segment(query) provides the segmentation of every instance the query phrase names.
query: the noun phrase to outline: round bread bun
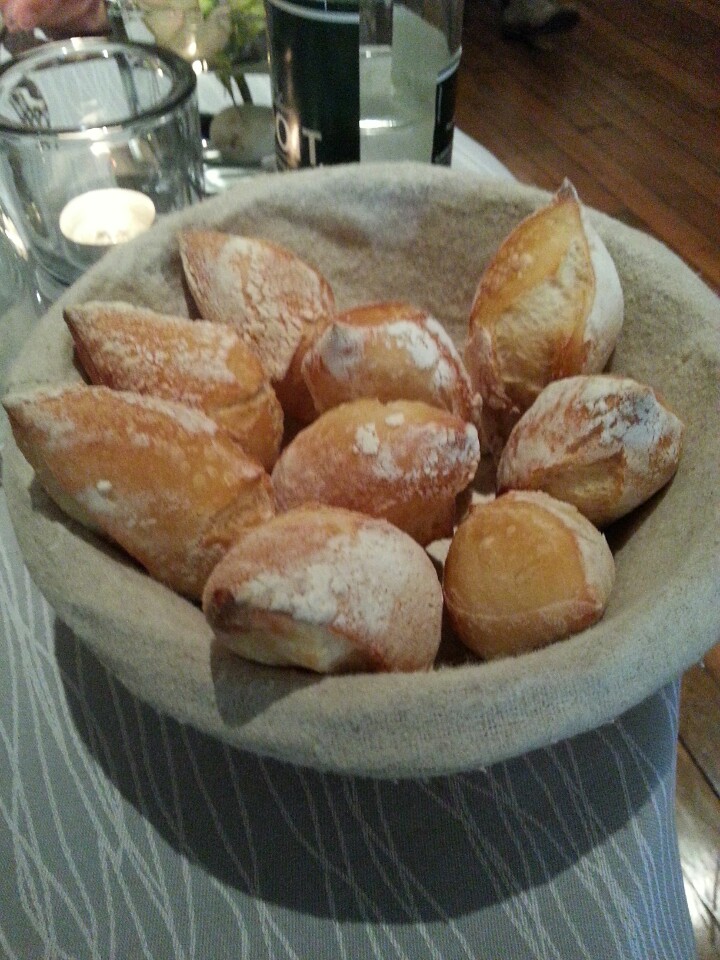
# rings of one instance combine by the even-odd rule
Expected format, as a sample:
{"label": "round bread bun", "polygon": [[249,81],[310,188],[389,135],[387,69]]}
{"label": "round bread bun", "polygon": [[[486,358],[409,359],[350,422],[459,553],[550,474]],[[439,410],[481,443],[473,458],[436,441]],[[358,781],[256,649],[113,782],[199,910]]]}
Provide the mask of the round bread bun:
{"label": "round bread bun", "polygon": [[510,492],[492,501],[474,506],[453,537],[445,563],[443,589],[449,615],[460,639],[473,652],[485,659],[516,655],[539,648],[591,626],[601,618],[607,604],[615,577],[613,556],[603,535],[574,508],[541,492]]}
{"label": "round bread bun", "polygon": [[465,359],[475,389],[482,396],[483,406],[481,437],[485,445],[497,456],[516,421],[550,381],[575,374],[600,372],[605,366],[615,346],[623,324],[624,306],[622,289],[613,260],[585,214],[574,189],[567,181],[547,205],[527,217],[510,232],[483,273],[472,304]]}
{"label": "round bread bun", "polygon": [[212,572],[203,595],[203,610],[219,641],[241,656],[264,664],[297,666],[322,673],[357,671],[413,671],[431,668],[441,640],[442,592],[434,566],[423,549],[391,524],[349,511],[321,505],[309,505],[281,514],[242,537]]}
{"label": "round bread bun", "polygon": [[315,501],[343,507],[390,521],[423,545],[450,534],[455,520],[455,498],[473,480],[480,458],[477,428],[450,413],[417,401],[396,401],[385,404],[377,400],[361,399],[332,408],[299,433],[282,452],[273,470],[271,478],[279,511]]}
{"label": "round bread bun", "polygon": [[364,397],[375,398],[385,402],[399,399],[418,400],[448,410],[466,421],[474,420],[476,413],[469,377],[456,347],[440,323],[428,312],[405,302],[382,302],[353,308],[338,314],[317,339],[303,361],[302,372],[317,410],[321,412],[345,402]]}
{"label": "round bread bun", "polygon": [[573,504],[597,526],[603,526],[623,516],[644,502],[668,482],[676,472],[680,458],[685,426],[652,388],[627,377],[601,374],[568,378],[548,385],[514,428],[498,464],[497,483],[500,492],[512,489],[537,489]]}

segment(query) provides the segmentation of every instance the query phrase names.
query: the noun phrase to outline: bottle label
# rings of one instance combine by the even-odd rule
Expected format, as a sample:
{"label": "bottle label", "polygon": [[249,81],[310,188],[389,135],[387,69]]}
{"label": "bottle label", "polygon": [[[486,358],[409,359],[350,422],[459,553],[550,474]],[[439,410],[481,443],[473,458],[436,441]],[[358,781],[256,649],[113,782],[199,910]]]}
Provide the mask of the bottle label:
{"label": "bottle label", "polygon": [[459,49],[450,64],[439,74],[436,87],[435,114],[435,120],[432,151],[432,163],[447,166],[451,165],[457,91],[458,71],[461,53]]}
{"label": "bottle label", "polygon": [[275,119],[275,142],[278,167],[283,170],[360,161],[359,16],[356,6],[330,0],[290,2],[286,0],[266,0],[267,30],[271,62],[272,96]]}

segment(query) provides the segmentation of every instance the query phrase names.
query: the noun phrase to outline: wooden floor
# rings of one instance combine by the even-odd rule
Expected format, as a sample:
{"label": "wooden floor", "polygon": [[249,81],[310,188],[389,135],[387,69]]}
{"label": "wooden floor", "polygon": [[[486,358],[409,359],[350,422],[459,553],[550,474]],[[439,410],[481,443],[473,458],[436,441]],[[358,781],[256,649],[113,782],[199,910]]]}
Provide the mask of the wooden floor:
{"label": "wooden floor", "polygon": [[[531,45],[501,39],[498,10],[490,0],[467,0],[457,110],[458,126],[493,152],[519,180],[554,190],[567,175],[576,186],[584,202],[661,239],[716,291],[720,289],[720,4],[717,0],[578,0],[582,21],[572,32]],[[678,762],[677,819],[686,888],[701,960],[720,959],[720,647],[683,678]]]}

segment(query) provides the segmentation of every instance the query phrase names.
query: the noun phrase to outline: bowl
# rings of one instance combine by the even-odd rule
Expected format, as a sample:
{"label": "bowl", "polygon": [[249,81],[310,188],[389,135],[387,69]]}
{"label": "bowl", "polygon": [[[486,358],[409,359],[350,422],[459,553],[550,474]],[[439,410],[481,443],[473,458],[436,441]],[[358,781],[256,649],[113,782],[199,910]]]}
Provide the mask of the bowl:
{"label": "bowl", "polygon": [[[607,532],[617,565],[617,581],[604,620],[582,633],[532,654],[485,663],[473,659],[447,636],[437,668],[423,674],[320,677],[294,670],[268,668],[243,661],[216,645],[200,609],[153,581],[121,553],[73,523],[40,490],[28,465],[11,443],[6,454],[4,482],[17,537],[32,576],[56,612],[133,694],[176,718],[237,747],[317,769],[378,777],[425,776],[476,769],[610,722],[696,662],[720,637],[717,392],[720,351],[720,311],[717,298],[673,253],[653,239],[592,210],[590,216],[616,263],[625,294],[627,320],[610,367],[656,387],[688,426],[683,459],[671,485]],[[77,379],[70,336],[62,319],[62,306],[90,299],[118,299],[187,316],[177,238],[179,229],[194,226],[260,236],[290,247],[328,276],[340,309],[379,298],[405,298],[431,310],[461,344],[473,295],[484,264],[516,222],[550,198],[538,189],[414,163],[349,166],[254,178],[235,190],[159,221],[149,232],[103,257],[40,322],[11,374],[13,388]]]}

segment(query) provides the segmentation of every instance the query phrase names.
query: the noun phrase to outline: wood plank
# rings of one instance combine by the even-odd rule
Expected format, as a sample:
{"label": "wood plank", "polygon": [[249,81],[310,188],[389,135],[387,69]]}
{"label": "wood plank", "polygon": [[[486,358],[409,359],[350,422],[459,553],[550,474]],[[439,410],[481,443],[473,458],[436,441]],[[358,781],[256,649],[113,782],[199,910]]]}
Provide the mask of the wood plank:
{"label": "wood plank", "polygon": [[687,222],[648,186],[630,173],[613,157],[591,142],[563,116],[559,114],[533,91],[528,89],[513,78],[505,75],[500,82],[496,77],[489,77],[488,83],[498,96],[502,94],[518,101],[525,100],[535,114],[538,125],[559,150],[565,151],[586,169],[592,169],[599,183],[609,192],[622,199],[625,206],[643,220],[651,232],[702,274],[713,287],[720,288],[720,262],[716,248],[700,229]]}
{"label": "wood plank", "polygon": [[689,10],[711,23],[720,29],[720,4],[715,0],[683,0],[682,5],[685,9]]}
{"label": "wood plank", "polygon": [[[460,103],[457,113],[458,124],[462,130],[482,143],[503,162],[520,181],[555,191],[565,177],[571,180],[585,204],[614,216],[620,215],[626,208],[622,201],[600,184],[592,172],[546,137],[533,121],[519,109],[501,107],[493,110],[493,93],[482,84],[473,90],[472,78],[466,74],[460,77]],[[532,143],[532,150],[524,147],[529,139]]]}
{"label": "wood plank", "polygon": [[[630,96],[619,97],[616,92],[616,74],[609,75],[605,65],[588,69],[586,51],[573,44],[568,44],[551,53],[534,51],[527,55],[508,58],[503,76],[512,75],[517,90],[539,87],[538,70],[542,70],[542,97],[547,108],[559,114],[605,152],[613,156],[636,178],[646,182],[651,179],[655,190],[663,201],[701,229],[709,232],[713,240],[720,244],[720,134],[709,151],[707,163],[688,155],[686,146],[664,132],[648,110],[638,113]],[[525,99],[515,94],[508,99],[519,116],[515,122],[532,122]],[[707,118],[702,119],[702,142],[714,141],[708,134]],[[546,138],[543,127],[534,121],[535,138]],[[478,89],[488,85],[481,80],[482,67],[475,74]],[[522,142],[531,135],[518,130],[516,139]],[[557,67],[564,60],[574,68],[570,71]],[[496,101],[502,100],[495,86],[493,92]],[[493,122],[503,122],[493,111]]]}
{"label": "wood plank", "polygon": [[[696,163],[691,152],[688,177],[682,178],[682,153],[670,152],[669,174],[662,170],[665,196],[658,196],[652,179],[647,177],[647,166],[666,141],[674,144],[672,151],[679,151],[680,133],[672,140],[662,133],[659,122],[647,121],[653,132],[650,146],[638,140],[635,170],[628,172],[621,161],[609,153],[601,138],[611,136],[600,114],[612,100],[612,83],[622,75],[627,86],[622,98],[628,97],[634,80],[649,74],[648,88],[660,78],[649,71],[639,71],[616,51],[613,58],[601,51],[607,78],[600,99],[581,116],[572,96],[582,101],[583,85],[589,81],[586,72],[579,83],[573,58],[582,56],[585,47],[593,48],[594,35],[582,43],[567,40],[550,51],[527,50],[525,45],[503,44],[485,3],[471,5],[467,11],[458,117],[460,127],[490,148],[520,178],[513,165],[515,158],[526,170],[533,164],[549,174],[534,182],[551,189],[567,174],[575,182],[586,203],[613,215],[632,221],[663,241],[715,288],[720,287],[720,259],[717,253],[718,226],[713,226],[711,197],[718,173],[712,173],[703,186],[703,160],[713,172],[720,166],[720,135]],[[701,128],[703,143],[717,118],[706,106],[696,108],[677,90],[676,107],[687,116],[690,110],[698,111],[698,139]],[[615,99],[614,118],[629,117],[621,123],[639,125],[625,99]],[[486,129],[494,124],[503,136],[494,144]],[[645,95],[642,113],[651,112],[651,100]],[[688,179],[701,195],[700,199],[688,190]],[[697,64],[697,73],[707,72],[707,65]],[[695,222],[683,211],[692,209]],[[583,36],[579,27],[571,36]]]}
{"label": "wood plank", "polygon": [[607,152],[634,178],[646,184],[650,182],[657,197],[672,210],[704,234],[715,248],[715,257],[720,246],[720,206],[717,200],[720,195],[720,178],[718,178],[717,193],[711,196],[708,191],[697,192],[687,175],[673,165],[671,152],[660,148],[652,134],[644,125],[638,124],[638,135],[647,134],[645,142],[628,136],[614,126],[588,131],[588,138],[594,145]]}
{"label": "wood plank", "polygon": [[677,758],[676,818],[681,864],[686,882],[690,884],[716,924],[720,925],[720,801],[694,763],[689,753],[679,743]]}
{"label": "wood plank", "polygon": [[686,880],[685,885],[685,892],[694,933],[698,955],[698,960],[720,960],[720,928],[695,891],[692,885]]}
{"label": "wood plank", "polygon": [[625,13],[624,6],[625,0],[615,0],[615,4],[586,2],[583,8],[583,20],[593,28],[599,38],[605,38],[607,43],[612,46],[615,62],[623,64],[626,71],[631,64],[631,69],[650,72],[673,84],[697,108],[716,110],[720,105],[720,90],[704,77],[701,71],[694,71],[687,66],[688,62],[695,62],[692,49],[682,65],[674,63],[636,39],[634,35],[635,24]]}
{"label": "wood plank", "polygon": [[[709,236],[712,242],[720,246],[720,175],[714,171],[720,169],[720,149],[711,167],[691,156],[669,137],[636,113],[627,103],[604,91],[603,87],[578,68],[576,84],[564,94],[563,115],[586,139],[625,168],[632,177],[644,183],[652,182],[654,192],[670,207]],[[520,62],[509,66],[516,82],[525,86],[532,82],[532,64]],[[555,91],[550,90],[545,104],[553,110]],[[574,158],[568,158],[567,165],[575,164]],[[592,170],[586,173],[592,178]]]}
{"label": "wood plank", "polygon": [[649,70],[629,71],[622,61],[618,62],[613,59],[613,47],[595,34],[581,32],[576,42],[562,51],[576,70],[582,70],[593,77],[596,83],[602,83],[630,108],[678,142],[681,147],[709,165],[718,154],[718,142],[712,135],[718,126],[718,114],[704,104],[691,103],[669,78],[660,76]]}
{"label": "wood plank", "polygon": [[663,105],[656,99],[638,98],[638,84],[609,74],[603,66],[594,62],[583,52],[573,48],[567,56],[575,69],[576,79],[572,95],[564,108],[571,119],[576,99],[590,106],[602,119],[602,123],[589,126],[586,131],[591,137],[596,129],[614,128],[629,142],[636,145],[644,156],[664,165],[713,205],[717,207],[720,197],[720,136],[714,138],[706,118],[698,118],[695,133],[696,141],[702,145],[702,157],[688,153],[687,113],[681,119],[671,111],[663,111]]}
{"label": "wood plank", "polygon": [[[630,36],[677,67],[686,68],[689,57],[702,57],[709,65],[713,62],[711,58],[719,53],[717,49],[717,38],[710,24],[703,18],[698,18],[678,4],[653,3],[648,0],[622,0],[622,11]],[[603,9],[607,11],[609,3],[603,3]]]}
{"label": "wood plank", "polygon": [[702,665],[696,665],[686,672],[682,678],[680,718],[680,739],[683,745],[703,774],[718,797],[720,797],[720,688],[711,675]]}
{"label": "wood plank", "polygon": [[683,0],[679,4],[677,0],[646,0],[649,9],[665,10],[673,15],[676,29],[695,31],[720,27],[720,8],[715,0]]}
{"label": "wood plank", "polygon": [[720,644],[710,650],[704,657],[704,667],[713,678],[716,684],[720,687]]}

